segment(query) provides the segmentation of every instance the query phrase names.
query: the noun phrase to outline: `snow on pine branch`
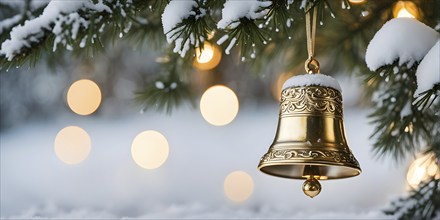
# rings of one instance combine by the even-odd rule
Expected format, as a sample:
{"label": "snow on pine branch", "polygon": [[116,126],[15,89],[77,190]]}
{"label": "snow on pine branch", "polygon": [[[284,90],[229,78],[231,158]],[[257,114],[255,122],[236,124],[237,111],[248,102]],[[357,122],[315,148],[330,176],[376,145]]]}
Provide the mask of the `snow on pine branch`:
{"label": "snow on pine branch", "polygon": [[435,84],[440,84],[440,40],[437,40],[437,43],[429,51],[420,63],[418,67],[416,72],[417,82],[417,89],[414,94],[415,96],[428,90],[433,88]]}
{"label": "snow on pine branch", "polygon": [[44,37],[46,32],[52,32],[55,36],[54,49],[55,51],[57,43],[62,43],[66,46],[66,42],[63,38],[64,31],[63,30],[63,25],[67,24],[72,26],[70,32],[72,40],[76,38],[79,28],[82,27],[86,28],[88,25],[88,21],[80,17],[77,11],[84,9],[88,9],[94,11],[101,12],[105,11],[111,14],[112,10],[101,1],[95,4],[88,0],[63,1],[61,0],[52,0],[45,8],[41,15],[31,20],[25,21],[24,25],[20,25],[13,28],[10,34],[10,38],[2,43],[0,51],[0,55],[5,55],[10,62],[17,54],[20,54],[23,50],[31,48],[33,44],[38,44]]}
{"label": "snow on pine branch", "polygon": [[396,18],[387,22],[383,26],[375,35],[368,45],[365,58],[367,66],[371,71],[375,71],[383,66],[392,64],[398,60],[400,66],[406,64],[409,69],[414,64],[421,61],[425,55],[436,42],[439,38],[439,34],[433,29],[413,18]]}
{"label": "snow on pine branch", "polygon": [[[232,30],[233,34],[231,36],[227,34],[220,38],[216,43],[220,45],[222,44],[231,37],[232,37],[225,51],[226,54],[230,54],[230,51],[237,41],[240,36],[236,36],[239,32],[233,30],[238,28],[242,22],[242,18],[251,21],[262,18],[266,16],[269,10],[267,8],[272,5],[272,1],[246,0],[241,1],[231,0],[226,1],[222,10],[222,18],[217,24],[217,29],[227,29]],[[240,42],[243,44],[250,44],[255,45],[253,42]],[[256,57],[253,52],[251,56]]]}
{"label": "snow on pine branch", "polygon": [[406,65],[409,69],[415,64],[419,63],[416,70],[417,84],[417,89],[414,94],[415,98],[421,93],[433,88],[435,85],[440,83],[440,67],[439,63],[440,57],[440,51],[439,44],[440,34],[436,31],[415,19],[411,18],[396,18],[387,22],[383,26],[375,35],[367,47],[366,56],[366,63],[370,70],[375,71],[384,66],[391,65],[398,60],[398,66]]}
{"label": "snow on pine branch", "polygon": [[203,3],[199,3],[195,0],[172,0],[165,8],[162,17],[163,30],[168,43],[170,44],[174,42],[175,44],[174,52],[180,54],[182,58],[190,48],[190,45],[197,47],[204,42],[207,33],[198,33],[202,30],[208,30],[209,28],[203,18],[206,14],[206,9],[199,6]]}
{"label": "snow on pine branch", "polygon": [[174,0],[175,1],[170,1],[170,3],[166,6],[162,15],[162,20],[163,28],[164,32],[166,35],[168,43],[171,43],[177,38],[172,36],[175,31],[171,32],[174,29],[185,19],[186,19],[191,15],[195,15],[193,8],[197,6],[197,2],[193,0],[188,1],[184,1]]}
{"label": "snow on pine branch", "polygon": [[268,7],[273,3],[270,1],[246,0],[241,1],[231,0],[226,1],[222,10],[222,19],[218,22],[217,27],[220,29],[224,29],[228,28],[233,29],[237,27],[240,23],[240,18],[246,18],[251,20],[255,20],[263,17],[267,14],[267,10],[262,9]]}
{"label": "snow on pine branch", "polygon": [[0,0],[0,4],[13,8],[18,9],[24,9],[28,7],[30,7],[27,9],[33,10],[47,5],[51,0],[33,0],[29,1],[21,0]]}
{"label": "snow on pine branch", "polygon": [[0,21],[0,35],[5,31],[12,27],[13,26],[19,23],[23,17],[23,15],[22,14],[18,14],[10,18]]}

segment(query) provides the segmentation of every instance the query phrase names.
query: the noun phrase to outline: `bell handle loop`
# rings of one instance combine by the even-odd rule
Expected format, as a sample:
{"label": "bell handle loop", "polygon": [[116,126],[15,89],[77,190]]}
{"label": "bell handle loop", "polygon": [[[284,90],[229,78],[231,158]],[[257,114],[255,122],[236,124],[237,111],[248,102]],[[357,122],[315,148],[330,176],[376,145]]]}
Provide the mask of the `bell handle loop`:
{"label": "bell handle loop", "polygon": [[320,73],[319,62],[312,56],[311,56],[306,60],[305,65],[305,69],[308,74],[318,74]]}

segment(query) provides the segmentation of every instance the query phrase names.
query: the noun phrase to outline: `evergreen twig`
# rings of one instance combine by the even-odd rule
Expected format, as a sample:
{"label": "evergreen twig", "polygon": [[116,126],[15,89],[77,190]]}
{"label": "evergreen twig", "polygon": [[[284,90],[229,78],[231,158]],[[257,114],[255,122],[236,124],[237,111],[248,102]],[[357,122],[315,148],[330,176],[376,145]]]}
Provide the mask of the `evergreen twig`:
{"label": "evergreen twig", "polygon": [[413,65],[410,69],[403,65],[399,66],[397,60],[394,64],[381,67],[369,76],[367,80],[371,90],[375,91],[373,98],[374,111],[370,116],[372,119],[371,123],[375,125],[375,129],[371,137],[374,139],[373,148],[377,156],[383,156],[389,154],[398,160],[402,159],[406,156],[413,154],[419,149],[420,141],[429,139],[436,119],[435,113],[429,109],[422,111],[412,105],[414,92],[416,88],[416,78],[415,73],[417,65]]}
{"label": "evergreen twig", "polygon": [[143,105],[142,111],[153,108],[159,111],[164,111],[169,114],[174,109],[181,105],[182,102],[189,101],[194,108],[195,104],[193,98],[193,94],[189,83],[185,81],[184,75],[188,72],[188,61],[184,62],[175,54],[170,53],[166,58],[169,59],[162,63],[163,73],[156,79],[147,83],[143,90],[136,92],[136,100]]}

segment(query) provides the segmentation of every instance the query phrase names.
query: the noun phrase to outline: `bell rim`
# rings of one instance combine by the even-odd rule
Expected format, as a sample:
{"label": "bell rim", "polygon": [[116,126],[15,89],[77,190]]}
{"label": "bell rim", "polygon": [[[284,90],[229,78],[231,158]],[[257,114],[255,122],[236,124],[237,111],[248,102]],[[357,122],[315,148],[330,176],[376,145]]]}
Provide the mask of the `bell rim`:
{"label": "bell rim", "polygon": [[263,168],[271,166],[286,166],[305,165],[326,166],[335,166],[347,168],[357,172],[353,174],[355,175],[349,175],[338,177],[328,177],[324,179],[319,179],[322,180],[327,180],[344,179],[358,176],[362,173],[362,169],[360,167],[352,166],[346,164],[340,163],[333,163],[335,162],[329,163],[324,163],[326,162],[319,163],[315,163],[299,162],[294,164],[290,163],[283,162],[279,163],[269,163],[265,162],[267,163],[257,165],[259,166],[256,168],[261,172],[268,175],[289,179],[294,179],[303,180],[308,178],[306,177],[301,177],[291,176],[279,175],[277,174],[264,171]]}

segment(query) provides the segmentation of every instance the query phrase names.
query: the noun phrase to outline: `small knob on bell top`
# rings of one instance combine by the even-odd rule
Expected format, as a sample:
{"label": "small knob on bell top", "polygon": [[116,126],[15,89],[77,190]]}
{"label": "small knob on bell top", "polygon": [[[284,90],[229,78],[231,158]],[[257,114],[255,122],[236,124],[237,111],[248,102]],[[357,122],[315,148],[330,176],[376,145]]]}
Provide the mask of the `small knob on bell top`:
{"label": "small knob on bell top", "polygon": [[320,73],[319,62],[312,56],[311,56],[306,60],[305,65],[305,69],[308,74],[315,74]]}
{"label": "small knob on bell top", "polygon": [[317,179],[312,175],[304,182],[304,183],[302,188],[305,195],[310,196],[308,197],[312,198],[316,196],[321,192],[321,185]]}

